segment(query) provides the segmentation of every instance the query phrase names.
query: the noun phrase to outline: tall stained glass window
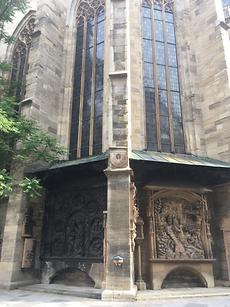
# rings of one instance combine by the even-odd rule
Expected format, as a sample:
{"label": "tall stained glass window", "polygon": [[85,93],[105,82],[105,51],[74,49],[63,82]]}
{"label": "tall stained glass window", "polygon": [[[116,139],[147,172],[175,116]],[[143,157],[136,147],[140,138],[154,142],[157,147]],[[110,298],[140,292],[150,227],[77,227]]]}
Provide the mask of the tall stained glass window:
{"label": "tall stained glass window", "polygon": [[22,100],[24,98],[25,94],[25,78],[28,68],[28,59],[31,46],[32,39],[32,35],[34,30],[35,24],[35,19],[31,18],[20,32],[16,40],[16,41],[13,52],[12,60],[11,83],[11,89],[12,95],[15,95],[18,100]]}
{"label": "tall stained glass window", "polygon": [[105,5],[104,0],[88,0],[80,2],[77,12],[77,36],[75,62],[74,85],[72,107],[71,136],[70,134],[70,159],[81,158],[102,153],[102,120],[103,98],[104,58],[104,39],[105,17]]}
{"label": "tall stained glass window", "polygon": [[184,139],[182,119],[179,81],[174,21],[174,17],[172,9],[172,4],[170,0],[144,0],[142,7],[142,27],[143,49],[144,83],[146,118],[146,136],[147,150],[184,153]]}

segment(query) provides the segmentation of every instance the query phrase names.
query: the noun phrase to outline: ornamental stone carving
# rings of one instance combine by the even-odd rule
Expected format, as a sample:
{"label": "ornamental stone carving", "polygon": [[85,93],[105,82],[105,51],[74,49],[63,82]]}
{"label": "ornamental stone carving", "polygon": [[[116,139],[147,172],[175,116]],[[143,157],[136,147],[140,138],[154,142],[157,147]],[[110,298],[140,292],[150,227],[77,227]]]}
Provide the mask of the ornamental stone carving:
{"label": "ornamental stone carving", "polygon": [[128,160],[128,153],[126,149],[111,149],[110,152],[110,156],[109,163],[110,169],[122,169],[127,168],[129,163]]}
{"label": "ornamental stone carving", "polygon": [[77,9],[77,18],[84,17],[91,17],[95,16],[95,15],[100,8],[104,8],[105,6],[105,0],[82,0],[84,1],[80,1],[80,2]]}
{"label": "ornamental stone carving", "polygon": [[194,202],[194,200],[188,201],[190,200],[173,196],[171,197],[163,197],[155,199],[152,205],[151,211],[154,227],[154,231],[152,232],[154,235],[155,257],[159,259],[212,259],[211,244],[211,237],[208,220],[208,214],[207,201],[205,197],[201,195],[200,200]]}
{"label": "ornamental stone carving", "polygon": [[144,0],[143,3],[145,5],[150,5],[152,3],[155,5],[155,9],[156,8],[162,9],[164,6],[165,10],[170,11],[172,10],[172,5],[173,7],[174,0]]}
{"label": "ornamental stone carving", "polygon": [[134,181],[133,183],[132,181],[130,189],[131,201],[131,218],[130,222],[131,228],[131,247],[133,252],[135,248],[135,240],[137,235],[137,231],[136,227],[137,221],[139,214],[139,212],[137,206],[137,201],[136,197],[137,191]]}
{"label": "ornamental stone carving", "polygon": [[17,40],[14,51],[15,54],[21,54],[24,52],[25,48],[29,49],[31,45],[32,39],[32,35],[34,31],[35,25],[35,18],[31,18],[26,24],[19,34],[17,38]]}

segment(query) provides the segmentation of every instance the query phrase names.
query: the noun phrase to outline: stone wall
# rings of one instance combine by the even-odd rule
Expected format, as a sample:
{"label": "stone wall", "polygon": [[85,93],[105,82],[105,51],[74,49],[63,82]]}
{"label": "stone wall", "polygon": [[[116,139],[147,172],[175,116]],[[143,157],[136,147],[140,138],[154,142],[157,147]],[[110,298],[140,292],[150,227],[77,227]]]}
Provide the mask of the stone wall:
{"label": "stone wall", "polygon": [[48,1],[39,0],[38,3],[36,24],[29,60],[29,71],[27,77],[27,85],[26,98],[31,98],[32,103],[24,106],[23,110],[24,114],[37,121],[38,121],[42,128],[55,136],[57,135],[58,115],[61,102],[62,74],[63,46],[65,31],[66,7],[63,1]]}
{"label": "stone wall", "polygon": [[[190,62],[189,66],[190,70],[182,72],[184,80],[190,77],[190,88],[191,92],[190,101],[194,101],[194,107],[192,111],[193,118],[190,119],[194,122],[196,146],[190,146],[192,153],[198,153],[222,160],[230,161],[230,144],[229,140],[230,108],[230,97],[227,60],[229,56],[226,52],[229,41],[226,41],[226,35],[225,31],[218,23],[218,11],[214,0],[202,1],[192,1],[185,1],[185,5],[183,13],[185,25],[187,29],[185,37],[186,41],[181,44],[185,50],[189,50],[187,56]],[[189,99],[185,105],[185,114],[189,111]],[[186,114],[186,121],[191,122]],[[189,92],[189,86],[185,92]]]}

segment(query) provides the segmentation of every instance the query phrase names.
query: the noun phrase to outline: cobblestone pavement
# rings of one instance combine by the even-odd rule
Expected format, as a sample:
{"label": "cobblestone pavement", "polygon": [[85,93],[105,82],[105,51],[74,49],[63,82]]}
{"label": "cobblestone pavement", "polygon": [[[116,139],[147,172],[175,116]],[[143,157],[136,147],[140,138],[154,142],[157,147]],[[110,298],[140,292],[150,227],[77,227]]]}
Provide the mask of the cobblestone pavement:
{"label": "cobblestone pavement", "polygon": [[230,296],[219,297],[180,299],[174,299],[149,301],[127,302],[103,302],[99,300],[87,299],[68,296],[50,294],[30,292],[26,291],[19,290],[9,291],[0,290],[0,307],[108,307],[174,307],[230,307]]}

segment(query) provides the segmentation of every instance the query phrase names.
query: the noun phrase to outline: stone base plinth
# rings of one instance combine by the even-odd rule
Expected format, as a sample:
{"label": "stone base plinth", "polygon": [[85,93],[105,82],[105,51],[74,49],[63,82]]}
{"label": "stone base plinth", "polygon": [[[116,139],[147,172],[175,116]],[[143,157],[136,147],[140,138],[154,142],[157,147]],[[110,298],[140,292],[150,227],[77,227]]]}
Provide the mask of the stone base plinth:
{"label": "stone base plinth", "polygon": [[163,282],[168,275],[170,273],[177,269],[185,269],[189,270],[197,275],[205,286],[209,288],[215,287],[214,286],[213,265],[214,259],[195,260],[197,259],[192,260],[182,259],[175,260],[161,259],[150,259],[150,276],[151,286],[153,290],[161,289]]}
{"label": "stone base plinth", "polygon": [[0,289],[11,290],[12,290],[22,287],[38,284],[41,281],[37,279],[33,279],[31,280],[20,281],[8,282],[1,282],[0,280]]}
{"label": "stone base plinth", "polygon": [[142,280],[137,280],[136,283],[137,289],[141,291],[147,290],[146,289],[146,283]]}
{"label": "stone base plinth", "polygon": [[102,300],[107,301],[134,301],[136,300],[137,292],[137,287],[134,286],[133,289],[129,290],[108,290],[108,289],[103,291],[102,294]]}

